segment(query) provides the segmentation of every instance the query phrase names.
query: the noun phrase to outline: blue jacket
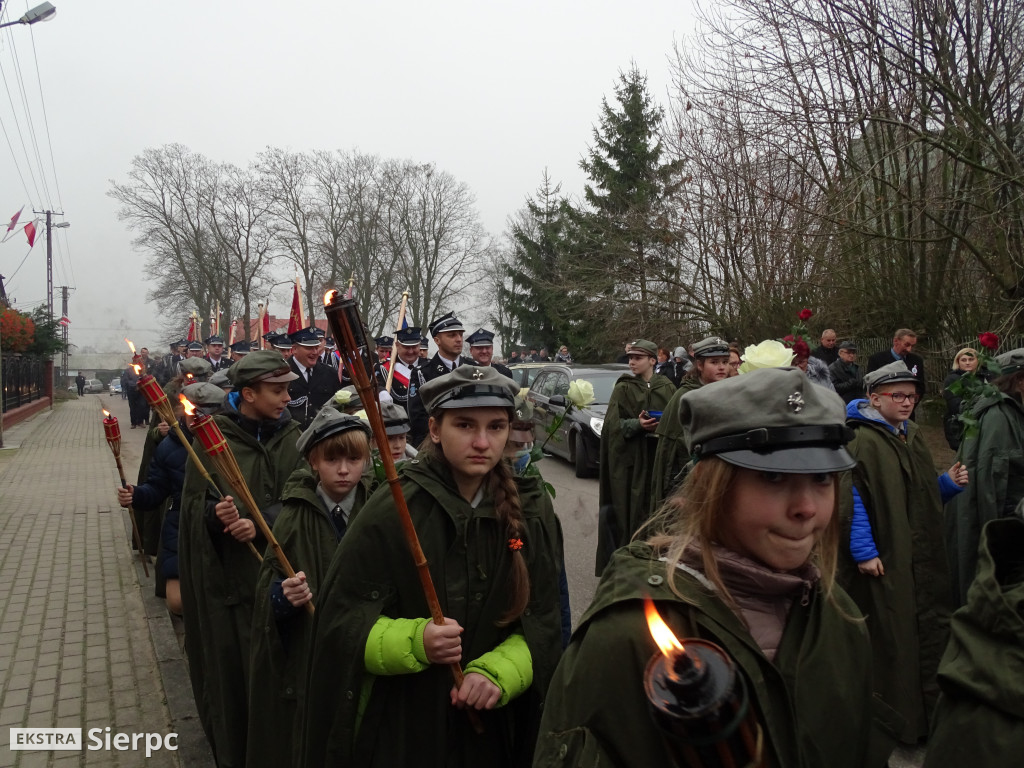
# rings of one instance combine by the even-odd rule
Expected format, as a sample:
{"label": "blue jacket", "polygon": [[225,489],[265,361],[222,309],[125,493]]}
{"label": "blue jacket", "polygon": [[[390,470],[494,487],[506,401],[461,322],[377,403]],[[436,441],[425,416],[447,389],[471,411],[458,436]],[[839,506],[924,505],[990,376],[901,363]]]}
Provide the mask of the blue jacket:
{"label": "blue jacket", "polygon": [[[873,559],[879,556],[875,543],[867,511],[855,484],[853,490],[853,513],[850,537],[850,551],[855,562],[860,563]],[[895,434],[897,430],[882,419],[874,418],[862,412],[862,406],[869,407],[869,401],[865,399],[857,399],[847,405],[847,419],[868,421],[881,426]],[[943,504],[963,491],[945,472],[938,477],[940,498]]]}

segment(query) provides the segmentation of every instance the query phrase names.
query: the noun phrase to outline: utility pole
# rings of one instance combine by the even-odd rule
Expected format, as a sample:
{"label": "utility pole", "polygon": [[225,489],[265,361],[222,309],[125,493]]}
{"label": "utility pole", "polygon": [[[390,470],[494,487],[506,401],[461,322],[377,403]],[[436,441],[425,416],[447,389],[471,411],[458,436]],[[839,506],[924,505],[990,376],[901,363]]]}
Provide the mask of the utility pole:
{"label": "utility pole", "polygon": [[68,324],[66,321],[68,317],[68,312],[69,286],[61,286],[62,294],[62,316],[61,321],[63,346],[62,347],[61,366],[59,379],[60,383],[60,388],[63,392],[68,386]]}
{"label": "utility pole", "polygon": [[51,221],[53,215],[63,216],[63,212],[57,212],[49,210],[33,212],[36,213],[45,214],[46,218],[47,273],[47,302],[49,319],[52,321],[54,317],[53,300],[52,251],[52,228],[65,228],[70,226],[70,222],[60,222],[55,224]]}

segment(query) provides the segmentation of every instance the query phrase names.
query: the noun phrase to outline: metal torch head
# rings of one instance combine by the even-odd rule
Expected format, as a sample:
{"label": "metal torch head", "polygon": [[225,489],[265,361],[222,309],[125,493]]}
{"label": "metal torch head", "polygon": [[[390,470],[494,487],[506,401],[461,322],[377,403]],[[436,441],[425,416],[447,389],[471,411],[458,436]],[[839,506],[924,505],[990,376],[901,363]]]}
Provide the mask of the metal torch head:
{"label": "metal torch head", "polygon": [[332,289],[324,295],[325,311],[332,335],[337,342],[338,349],[344,359],[351,357],[361,359],[370,379],[373,379],[373,361],[377,358],[375,354],[371,357],[364,325],[359,314],[357,301],[353,298],[344,298],[339,291]]}

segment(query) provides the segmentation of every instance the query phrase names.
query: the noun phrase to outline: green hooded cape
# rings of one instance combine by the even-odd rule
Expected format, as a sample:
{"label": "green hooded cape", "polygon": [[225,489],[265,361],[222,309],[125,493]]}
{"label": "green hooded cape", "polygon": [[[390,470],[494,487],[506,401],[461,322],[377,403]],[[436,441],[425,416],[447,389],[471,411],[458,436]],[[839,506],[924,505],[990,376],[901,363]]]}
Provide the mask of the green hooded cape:
{"label": "green hooded cape", "polygon": [[842,526],[838,579],[865,616],[872,643],[876,693],[906,720],[900,741],[912,744],[928,733],[929,716],[939,695],[935,675],[947,637],[950,611],[949,580],[942,536],[942,504],[933,459],[915,422],[909,422],[906,443],[879,423],[863,419],[848,419],[856,434],[846,448],[858,463],[851,476],[868,514],[874,539],[885,573],[881,578],[859,573],[849,548],[853,501],[848,474],[843,485],[840,504]]}
{"label": "green hooded cape", "polygon": [[[270,598],[271,583],[286,575],[272,548],[268,546],[258,575],[253,618],[249,701],[248,768],[288,768],[295,758],[298,701],[304,697],[305,677],[312,638],[313,618],[304,607],[282,621],[275,620]],[[292,474],[284,489],[282,510],[274,525],[274,534],[294,570],[304,572],[316,606],[323,580],[340,539],[316,491],[317,480],[309,469],[301,467]],[[356,494],[349,521],[354,518],[369,496],[372,480],[366,474],[350,493]]]}
{"label": "green hooded cape", "polygon": [[667,404],[656,431],[657,441],[652,478],[650,513],[654,513],[675,489],[677,478],[691,458],[684,429],[679,417],[680,401],[687,393],[703,386],[700,377],[686,376]]}
{"label": "green hooded cape", "polygon": [[[638,416],[643,411],[664,411],[676,390],[671,380],[657,373],[648,382],[628,372],[617,380],[608,405],[600,442],[599,505],[598,542],[595,563],[595,575],[600,576],[615,549],[626,545],[649,516],[651,504],[652,482],[658,438],[641,428]],[[663,413],[662,422],[669,415]]]}
{"label": "green hooded cape", "polygon": [[[219,766],[245,766],[245,760],[250,636],[255,587],[260,564],[246,545],[207,523],[208,485],[191,460],[186,472],[179,524],[179,563],[189,671],[198,713]],[[235,420],[241,417],[235,412],[214,417],[233,452],[252,495],[264,512],[279,500],[289,475],[305,462],[295,445],[300,429],[283,414],[270,437],[261,442]],[[249,512],[223,479],[219,478],[207,456],[197,444],[197,452],[222,491],[233,497],[242,517],[249,517]],[[253,542],[259,552],[267,543],[259,534]]]}
{"label": "green hooded cape", "polygon": [[1015,517],[988,522],[983,529],[976,577],[968,593],[968,603],[953,614],[950,640],[940,664],[938,678],[942,693],[935,715],[935,725],[926,756],[925,768],[961,768],[968,765],[989,768],[1018,768],[1024,754],[1024,585],[1024,521]]}
{"label": "green hooded cape", "polygon": [[512,631],[522,631],[532,654],[533,682],[528,691],[504,707],[479,713],[485,733],[475,734],[465,713],[452,707],[448,696],[453,684],[449,667],[436,665],[415,674],[373,677],[365,671],[364,652],[369,631],[379,617],[422,618],[430,615],[390,491],[382,488],[367,502],[338,547],[321,590],[314,625],[314,641],[303,714],[303,766],[422,767],[436,766],[529,766],[544,696],[561,651],[558,579],[561,560],[561,533],[549,499],[543,494],[523,494],[524,544],[522,551],[530,570],[531,594],[528,607],[518,621],[506,628],[495,625],[507,606],[506,587],[511,561],[506,530],[498,525],[489,495],[474,510],[459,494],[446,464],[437,458],[421,455],[407,463],[401,484],[445,616],[456,619],[462,627],[463,666],[499,645]]}
{"label": "green hooded cape", "polygon": [[966,603],[968,589],[975,576],[981,528],[989,521],[1012,514],[1016,506],[1024,497],[1024,408],[1019,400],[1001,393],[979,402],[972,411],[979,422],[977,434],[961,442],[958,457],[970,471],[970,481],[964,492],[951,501],[946,510],[946,543],[953,583],[955,606]]}
{"label": "green hooded cape", "polygon": [[675,581],[684,598],[672,593],[666,578],[666,566],[645,542],[636,542],[615,553],[601,580],[593,602],[576,629],[554,676],[545,709],[534,764],[537,768],[671,766],[672,762],[644,695],[643,678],[647,663],[658,651],[645,621],[643,597],[652,597],[662,617],[678,638],[700,637],[718,644],[730,655],[744,677],[753,707],[764,730],[766,765],[778,768],[864,768],[884,765],[893,744],[874,723],[875,708],[871,690],[870,651],[866,632],[859,620],[843,617],[840,610],[856,618],[858,610],[840,588],[833,590],[838,610],[815,588],[805,604],[793,603],[774,663],[767,660],[738,616],[692,573],[679,571]]}

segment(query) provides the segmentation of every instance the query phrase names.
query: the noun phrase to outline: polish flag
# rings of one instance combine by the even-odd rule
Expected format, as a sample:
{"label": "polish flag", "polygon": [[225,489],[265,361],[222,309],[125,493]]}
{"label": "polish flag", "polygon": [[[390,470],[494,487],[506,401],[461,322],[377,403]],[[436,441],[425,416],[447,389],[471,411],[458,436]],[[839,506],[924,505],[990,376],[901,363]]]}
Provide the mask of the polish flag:
{"label": "polish flag", "polygon": [[36,234],[36,228],[34,222],[30,222],[25,225],[24,230],[27,237],[30,248],[34,246],[34,242]]}
{"label": "polish flag", "polygon": [[394,363],[394,370],[393,379],[404,386],[408,387],[412,370],[400,360],[396,360]]}
{"label": "polish flag", "polygon": [[8,233],[12,231],[16,225],[24,208],[24,205],[17,213],[13,215],[7,228]]}

